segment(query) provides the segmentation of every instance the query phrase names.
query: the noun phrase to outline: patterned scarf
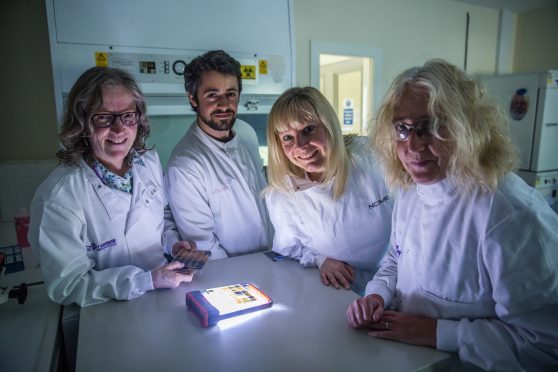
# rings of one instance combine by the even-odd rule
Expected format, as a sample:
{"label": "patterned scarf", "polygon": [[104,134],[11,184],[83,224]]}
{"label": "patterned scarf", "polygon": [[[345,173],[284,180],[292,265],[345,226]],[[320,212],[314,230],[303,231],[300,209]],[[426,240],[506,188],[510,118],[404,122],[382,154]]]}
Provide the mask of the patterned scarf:
{"label": "patterned scarf", "polygon": [[106,186],[116,190],[119,190],[131,194],[133,190],[133,175],[132,168],[134,164],[145,167],[145,164],[138,153],[132,148],[126,160],[130,163],[130,167],[123,177],[120,176],[110,171],[93,156],[93,163],[91,166],[94,171],[101,180]]}

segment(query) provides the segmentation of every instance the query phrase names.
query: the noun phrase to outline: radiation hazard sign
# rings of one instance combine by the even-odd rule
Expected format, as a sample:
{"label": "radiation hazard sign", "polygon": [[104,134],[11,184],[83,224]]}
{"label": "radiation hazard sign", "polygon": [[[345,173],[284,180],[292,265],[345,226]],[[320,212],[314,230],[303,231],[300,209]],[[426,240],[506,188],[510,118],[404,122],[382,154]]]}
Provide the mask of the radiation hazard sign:
{"label": "radiation hazard sign", "polygon": [[108,53],[106,52],[95,52],[95,65],[101,67],[107,67],[108,65]]}

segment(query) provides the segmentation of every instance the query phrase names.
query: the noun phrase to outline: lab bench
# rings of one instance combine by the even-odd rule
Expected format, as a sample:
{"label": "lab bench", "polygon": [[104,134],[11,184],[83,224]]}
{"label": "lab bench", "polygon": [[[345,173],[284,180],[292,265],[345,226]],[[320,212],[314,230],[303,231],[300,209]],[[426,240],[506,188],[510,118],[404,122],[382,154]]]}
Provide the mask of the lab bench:
{"label": "lab bench", "polygon": [[[358,296],[351,291],[323,286],[316,268],[301,268],[297,261],[289,260],[274,262],[262,253],[253,254],[208,262],[191,283],[184,283],[176,289],[151,291],[131,301],[113,301],[81,309],[79,328],[76,371],[147,371],[163,369],[167,370],[224,371],[389,371],[439,370],[450,358],[450,354],[433,349],[372,338],[363,330],[355,330],[348,326],[345,313],[348,306]],[[197,318],[185,308],[186,292],[230,285],[244,282],[253,283],[272,298],[274,304],[271,308],[223,321],[210,328],[202,328]]]}
{"label": "lab bench", "polygon": [[[175,289],[151,291],[131,301],[112,301],[79,309],[79,331],[77,335],[76,371],[119,371],[123,370],[150,371],[162,368],[166,370],[231,371],[300,371],[381,370],[400,371],[423,370],[442,370],[451,358],[450,354],[433,349],[376,339],[368,336],[366,330],[355,330],[348,326],[345,313],[348,306],[357,296],[352,291],[323,286],[316,268],[301,268],[297,261],[287,259],[275,262],[262,253],[257,253],[228,259],[209,261],[190,283],[185,283]],[[0,351],[1,371],[52,371],[60,369],[61,331],[61,306],[54,303],[48,298],[43,284],[29,286],[27,301],[20,306],[14,298],[0,305]],[[187,292],[244,282],[253,283],[272,298],[274,304],[271,308],[223,321],[210,328],[202,328],[197,318],[186,309],[185,298]],[[26,270],[3,276],[0,286],[16,285],[41,281],[41,272],[31,248],[22,248]],[[13,224],[2,223],[0,227],[0,242],[3,246],[15,244],[15,234]]]}

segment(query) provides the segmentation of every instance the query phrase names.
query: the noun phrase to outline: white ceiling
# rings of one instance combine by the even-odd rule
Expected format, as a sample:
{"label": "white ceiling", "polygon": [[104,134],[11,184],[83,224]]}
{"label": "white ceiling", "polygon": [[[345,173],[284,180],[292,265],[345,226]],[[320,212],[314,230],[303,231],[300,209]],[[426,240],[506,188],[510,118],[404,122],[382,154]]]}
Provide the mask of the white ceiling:
{"label": "white ceiling", "polygon": [[511,11],[515,13],[520,13],[534,10],[538,10],[551,7],[558,6],[558,0],[453,0],[458,1],[476,5],[486,7],[498,9],[505,9]]}

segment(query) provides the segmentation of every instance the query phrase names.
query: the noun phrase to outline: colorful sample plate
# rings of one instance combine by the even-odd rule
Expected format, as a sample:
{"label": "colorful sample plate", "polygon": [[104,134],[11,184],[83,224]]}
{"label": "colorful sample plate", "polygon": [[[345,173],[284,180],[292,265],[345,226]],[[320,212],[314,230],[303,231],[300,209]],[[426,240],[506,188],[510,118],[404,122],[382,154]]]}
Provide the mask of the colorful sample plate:
{"label": "colorful sample plate", "polygon": [[184,264],[183,268],[177,270],[175,271],[182,272],[196,270],[200,270],[204,266],[208,259],[211,254],[211,251],[201,250],[192,250],[188,251],[184,250],[174,257],[174,261],[178,261]]}

